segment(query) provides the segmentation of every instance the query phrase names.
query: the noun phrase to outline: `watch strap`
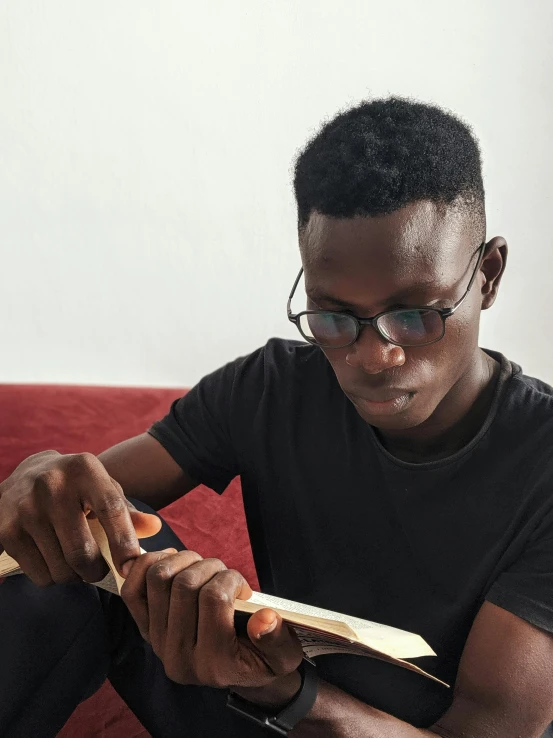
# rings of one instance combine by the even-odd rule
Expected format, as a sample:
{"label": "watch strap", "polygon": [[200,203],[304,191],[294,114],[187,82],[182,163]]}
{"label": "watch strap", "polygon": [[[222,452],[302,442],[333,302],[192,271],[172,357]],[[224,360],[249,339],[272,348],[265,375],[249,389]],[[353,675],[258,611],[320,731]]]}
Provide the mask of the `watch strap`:
{"label": "watch strap", "polygon": [[227,701],[227,705],[232,711],[277,735],[286,736],[294,728],[296,724],[308,714],[316,700],[318,683],[316,666],[313,661],[304,657],[298,668],[301,678],[301,685],[299,691],[289,704],[275,715],[270,715],[260,706],[248,701],[236,694],[230,692]]}

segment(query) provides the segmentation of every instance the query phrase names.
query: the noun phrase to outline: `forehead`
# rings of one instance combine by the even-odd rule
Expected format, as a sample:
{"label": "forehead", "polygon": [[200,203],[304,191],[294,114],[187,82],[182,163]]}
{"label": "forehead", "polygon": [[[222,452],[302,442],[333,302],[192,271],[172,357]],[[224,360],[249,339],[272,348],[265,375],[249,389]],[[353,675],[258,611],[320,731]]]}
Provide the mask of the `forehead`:
{"label": "forehead", "polygon": [[355,291],[355,283],[361,283],[365,288],[383,295],[387,290],[390,294],[412,289],[417,286],[448,286],[461,275],[471,254],[478,245],[474,243],[474,233],[466,213],[458,209],[442,207],[430,202],[416,202],[388,215],[373,217],[357,217],[339,220],[314,212],[300,238],[307,288],[336,291],[337,285],[344,285],[345,279]]}

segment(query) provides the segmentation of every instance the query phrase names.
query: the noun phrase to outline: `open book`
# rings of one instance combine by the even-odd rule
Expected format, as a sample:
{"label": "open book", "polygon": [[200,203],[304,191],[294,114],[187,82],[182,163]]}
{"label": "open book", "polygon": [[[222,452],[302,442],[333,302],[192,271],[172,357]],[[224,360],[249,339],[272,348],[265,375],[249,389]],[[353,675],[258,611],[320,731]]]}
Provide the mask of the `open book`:
{"label": "open book", "polygon": [[[418,635],[388,626],[261,593],[255,592],[248,601],[235,600],[235,610],[251,614],[266,607],[273,609],[294,629],[307,656],[311,658],[329,653],[343,653],[361,656],[368,656],[394,664],[427,677],[445,686],[450,686],[404,659],[436,655],[427,643]],[[109,575],[95,585],[115,594],[119,594],[125,580],[117,571],[112,559],[106,535],[98,520],[89,520],[89,525],[109,568]],[[22,573],[16,561],[4,552],[0,556],[0,578]]]}

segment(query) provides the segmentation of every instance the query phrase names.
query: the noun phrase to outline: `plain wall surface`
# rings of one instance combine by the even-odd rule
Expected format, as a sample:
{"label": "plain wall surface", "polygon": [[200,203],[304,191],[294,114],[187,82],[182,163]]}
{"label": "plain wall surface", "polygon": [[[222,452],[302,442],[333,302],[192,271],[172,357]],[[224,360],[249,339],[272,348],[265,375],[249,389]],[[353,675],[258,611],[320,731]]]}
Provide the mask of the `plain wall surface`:
{"label": "plain wall surface", "polygon": [[394,4],[359,0],[212,0],[206,2],[135,0],[13,0],[0,5],[0,381],[184,386],[275,335],[296,337],[285,313],[286,298],[299,266],[290,170],[295,153],[325,118],[366,97],[396,94],[437,102],[471,122],[483,147],[488,206],[488,236],[504,234],[512,248],[499,301],[483,318],[482,345],[501,350],[531,373],[553,382],[552,308],[553,246],[551,234],[553,142],[553,2],[549,0],[466,0],[462,4],[435,0],[397,0]]}

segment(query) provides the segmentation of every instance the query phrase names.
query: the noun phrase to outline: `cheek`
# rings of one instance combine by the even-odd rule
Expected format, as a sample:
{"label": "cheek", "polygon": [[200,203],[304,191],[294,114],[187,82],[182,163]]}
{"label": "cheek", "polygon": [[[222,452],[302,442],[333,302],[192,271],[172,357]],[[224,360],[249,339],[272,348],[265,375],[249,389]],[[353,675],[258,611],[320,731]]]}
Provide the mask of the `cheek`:
{"label": "cheek", "polygon": [[407,353],[408,363],[413,372],[413,376],[421,380],[422,384],[435,395],[437,399],[445,395],[467,370],[473,360],[474,350],[478,342],[478,330],[468,321],[451,321],[450,325],[446,325],[446,331],[442,340],[411,355]]}
{"label": "cheek", "polygon": [[471,361],[474,355],[474,351],[478,344],[479,324],[478,319],[473,319],[473,316],[461,315],[454,315],[446,325],[446,331],[441,343],[443,344],[440,348],[442,355],[442,360],[444,364],[453,364],[463,368],[467,363]]}
{"label": "cheek", "polygon": [[345,373],[352,371],[351,367],[346,363],[346,359],[349,349],[336,349],[332,350],[324,349],[320,349],[330,364],[338,378]]}

